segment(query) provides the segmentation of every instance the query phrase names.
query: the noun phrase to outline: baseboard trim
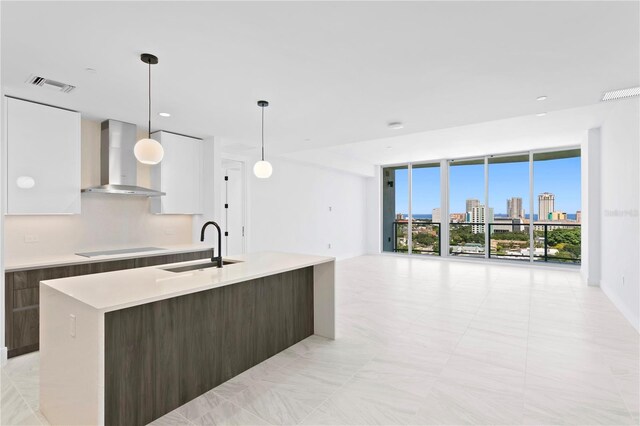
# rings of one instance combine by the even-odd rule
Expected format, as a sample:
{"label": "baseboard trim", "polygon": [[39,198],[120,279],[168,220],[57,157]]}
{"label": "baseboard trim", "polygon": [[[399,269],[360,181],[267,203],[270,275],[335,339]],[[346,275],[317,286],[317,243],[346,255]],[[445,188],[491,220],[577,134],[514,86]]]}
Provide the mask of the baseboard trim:
{"label": "baseboard trim", "polygon": [[631,312],[628,308],[617,295],[610,290],[604,283],[601,283],[600,287],[605,294],[615,306],[629,322],[640,335],[640,317]]}

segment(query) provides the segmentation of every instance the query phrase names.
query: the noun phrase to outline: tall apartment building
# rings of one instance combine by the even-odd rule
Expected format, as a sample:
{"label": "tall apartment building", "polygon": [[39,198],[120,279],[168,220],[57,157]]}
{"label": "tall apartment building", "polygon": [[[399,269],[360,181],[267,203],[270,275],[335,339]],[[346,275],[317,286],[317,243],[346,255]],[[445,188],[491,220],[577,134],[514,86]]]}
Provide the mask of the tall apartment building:
{"label": "tall apartment building", "polygon": [[440,223],[441,221],[441,212],[440,208],[436,208],[432,209],[432,222],[436,223]]}
{"label": "tall apartment building", "polygon": [[546,192],[538,195],[538,220],[542,221],[551,219],[550,214],[555,211],[554,200],[554,194]]}
{"label": "tall apartment building", "polygon": [[[470,221],[474,223],[485,223],[485,215],[486,217],[486,221],[490,223],[494,221],[494,215],[493,208],[487,208],[481,204],[478,206],[472,207],[470,218]],[[484,225],[472,225],[472,230],[473,234],[482,233],[486,230]]]}
{"label": "tall apartment building", "polygon": [[523,217],[522,198],[520,197],[513,197],[507,200],[507,213],[509,218],[519,218]]}
{"label": "tall apartment building", "polygon": [[465,213],[470,213],[474,207],[479,207],[480,205],[480,201],[477,199],[467,199],[466,202],[466,208]]}
{"label": "tall apartment building", "polygon": [[581,212],[579,209],[576,213],[576,221],[577,223],[581,223]]}

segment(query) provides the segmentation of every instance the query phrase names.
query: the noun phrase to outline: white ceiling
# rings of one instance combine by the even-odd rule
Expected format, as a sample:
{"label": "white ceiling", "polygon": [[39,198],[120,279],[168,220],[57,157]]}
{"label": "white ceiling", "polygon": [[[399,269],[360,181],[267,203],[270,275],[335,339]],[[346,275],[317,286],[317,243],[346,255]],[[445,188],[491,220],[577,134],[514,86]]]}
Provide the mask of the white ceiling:
{"label": "white ceiling", "polygon": [[531,150],[579,146],[584,140],[588,129],[599,127],[618,102],[626,101],[615,101],[553,112],[543,117],[529,115],[438,130],[430,131],[315,149],[284,154],[288,158],[319,165],[330,165],[334,168],[365,176],[375,176],[374,165],[386,165],[413,162],[425,162],[444,159],[469,158],[479,156],[525,152]]}
{"label": "white ceiling", "polygon": [[[380,160],[368,157],[359,142],[440,129],[594,105],[606,90],[640,85],[639,2],[272,2],[2,2],[2,86],[4,93],[79,110],[88,118],[113,118],[146,126],[146,66],[138,60],[141,52],[158,54],[161,63],[153,68],[154,112],[171,112],[172,118],[153,117],[153,127],[196,136],[219,136],[229,150],[256,155],[259,143],[260,112],[255,102],[262,98],[272,102],[266,113],[267,156],[330,147],[340,155],[370,164]],[[24,82],[31,73],[78,86],[76,92],[64,94],[27,86]],[[405,122],[404,130],[391,131],[385,125],[392,120]],[[538,95],[548,95],[546,102],[535,101]],[[84,71],[88,67],[98,70],[94,75]]]}

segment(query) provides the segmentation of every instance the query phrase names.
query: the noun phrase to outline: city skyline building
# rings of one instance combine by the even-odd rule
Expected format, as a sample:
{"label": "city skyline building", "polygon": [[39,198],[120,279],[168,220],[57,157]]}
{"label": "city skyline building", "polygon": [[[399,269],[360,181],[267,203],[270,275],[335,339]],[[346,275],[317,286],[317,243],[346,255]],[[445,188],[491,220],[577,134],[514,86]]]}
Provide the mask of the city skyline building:
{"label": "city skyline building", "polygon": [[555,198],[554,194],[547,192],[538,195],[538,220],[542,220],[542,221],[551,219],[551,213],[555,211]]}
{"label": "city skyline building", "polygon": [[512,197],[509,199],[507,199],[507,211],[508,217],[516,219],[525,216],[523,215],[522,198],[520,197]]}
{"label": "city skyline building", "polygon": [[471,213],[473,207],[479,207],[480,205],[480,201],[477,199],[467,199],[466,202],[466,208],[465,213]]}
{"label": "city skyline building", "polygon": [[440,223],[441,221],[441,209],[439,208],[436,208],[432,209],[432,222],[435,223]]}
{"label": "city skyline building", "polygon": [[[487,208],[482,204],[472,207],[470,215],[469,221],[473,223],[485,223],[485,217],[487,222],[490,223],[494,221],[494,217],[493,208]],[[472,225],[472,230],[473,234],[482,233],[486,230],[484,225]]]}
{"label": "city skyline building", "polygon": [[465,213],[451,213],[450,216],[450,221],[454,223],[462,223],[466,221],[467,214]]}

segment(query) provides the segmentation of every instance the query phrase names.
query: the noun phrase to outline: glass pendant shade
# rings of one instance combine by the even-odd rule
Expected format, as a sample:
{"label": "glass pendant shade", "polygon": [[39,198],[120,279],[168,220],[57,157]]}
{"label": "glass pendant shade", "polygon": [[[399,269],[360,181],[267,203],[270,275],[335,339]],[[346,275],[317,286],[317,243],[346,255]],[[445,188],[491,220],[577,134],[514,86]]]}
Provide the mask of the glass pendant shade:
{"label": "glass pendant shade", "polygon": [[267,161],[261,160],[257,162],[256,162],[253,168],[254,173],[256,177],[264,179],[265,178],[269,178],[272,174],[273,169],[271,164]]}
{"label": "glass pendant shade", "polygon": [[161,144],[157,141],[151,138],[151,65],[158,64],[158,58],[154,55],[147,53],[143,53],[140,60],[148,65],[148,137],[138,140],[134,147],[134,157],[141,163],[149,165],[155,165],[161,162],[164,156],[164,150]]}
{"label": "glass pendant shade", "polygon": [[27,176],[19,176],[16,181],[16,184],[18,188],[23,189],[30,189],[34,187],[35,185],[35,181],[33,177]]}
{"label": "glass pendant shade", "polygon": [[269,106],[269,102],[265,100],[260,100],[256,103],[261,109],[261,146],[262,144],[261,160],[255,163],[253,169],[255,176],[259,178],[264,179],[269,178],[272,174],[273,169],[271,164],[267,161],[265,161],[264,151],[264,108]]}
{"label": "glass pendant shade", "polygon": [[162,161],[164,154],[164,150],[162,146],[158,141],[148,138],[139,140],[134,147],[134,154],[137,160],[143,164],[154,165],[159,163]]}

